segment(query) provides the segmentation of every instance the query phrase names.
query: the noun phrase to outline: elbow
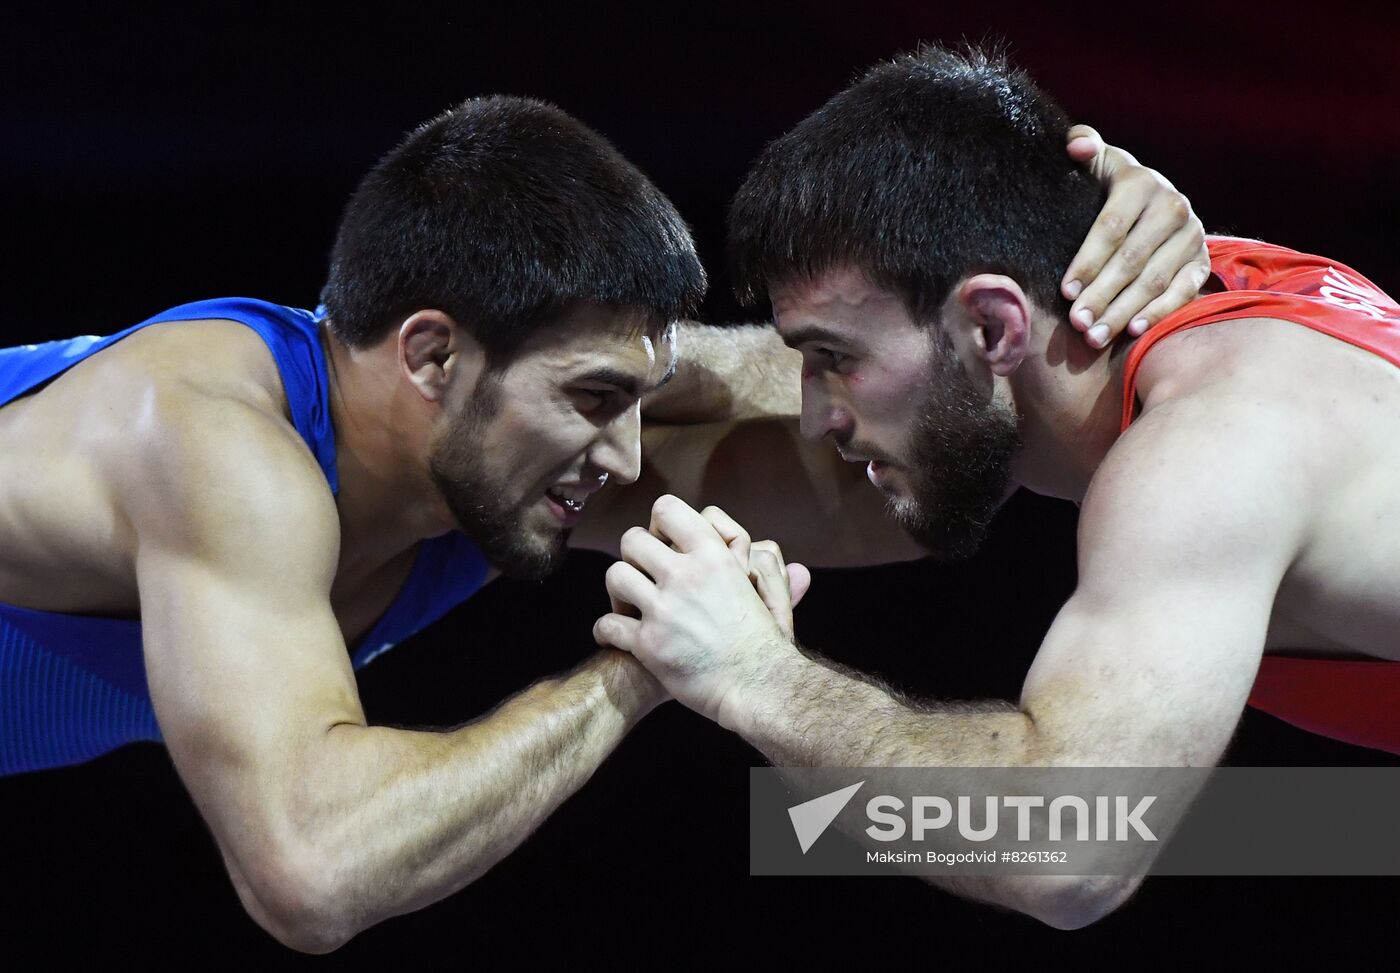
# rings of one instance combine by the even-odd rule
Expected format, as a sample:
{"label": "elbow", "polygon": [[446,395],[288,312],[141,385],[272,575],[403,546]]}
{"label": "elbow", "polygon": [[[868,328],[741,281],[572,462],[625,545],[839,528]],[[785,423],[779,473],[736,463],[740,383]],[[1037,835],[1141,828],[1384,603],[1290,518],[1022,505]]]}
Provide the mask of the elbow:
{"label": "elbow", "polygon": [[281,944],[294,951],[312,955],[324,955],[335,951],[353,938],[354,932],[333,921],[327,921],[323,916],[295,915],[281,917],[274,923],[263,924],[263,928]]}
{"label": "elbow", "polygon": [[1141,879],[1130,876],[1109,876],[1089,877],[1069,876],[1038,884],[1027,898],[1025,911],[1036,919],[1053,928],[1067,931],[1080,929],[1096,923],[1123,905],[1137,889]]}
{"label": "elbow", "polygon": [[350,898],[335,886],[332,865],[321,858],[319,868],[315,857],[279,853],[247,871],[250,881],[243,881],[234,874],[234,883],[244,908],[255,922],[282,945],[299,952],[318,955],[336,951],[362,929],[346,905]]}

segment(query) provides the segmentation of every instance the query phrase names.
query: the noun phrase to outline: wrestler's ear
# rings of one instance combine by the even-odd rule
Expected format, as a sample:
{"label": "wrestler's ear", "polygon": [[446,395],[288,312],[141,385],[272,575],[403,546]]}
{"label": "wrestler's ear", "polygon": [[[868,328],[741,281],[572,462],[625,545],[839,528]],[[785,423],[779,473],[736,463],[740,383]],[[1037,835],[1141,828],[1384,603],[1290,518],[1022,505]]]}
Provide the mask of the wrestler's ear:
{"label": "wrestler's ear", "polygon": [[464,392],[469,393],[485,367],[486,357],[484,350],[467,328],[462,327],[450,315],[438,310],[418,310],[403,321],[398,330],[398,360],[405,377],[424,399],[440,403],[444,400],[450,383],[465,382]]}
{"label": "wrestler's ear", "polygon": [[1028,353],[1030,344],[1031,314],[1029,303],[1020,286],[1008,276],[994,274],[978,274],[959,283],[954,291],[955,312],[968,332],[973,346],[994,374],[1004,377],[1014,373]]}

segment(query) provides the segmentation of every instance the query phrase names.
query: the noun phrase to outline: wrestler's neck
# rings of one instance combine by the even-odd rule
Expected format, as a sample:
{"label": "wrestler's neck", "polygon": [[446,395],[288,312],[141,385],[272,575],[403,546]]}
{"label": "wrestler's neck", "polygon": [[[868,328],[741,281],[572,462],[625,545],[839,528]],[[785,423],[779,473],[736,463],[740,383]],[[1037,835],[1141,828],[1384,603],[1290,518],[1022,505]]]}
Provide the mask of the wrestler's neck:
{"label": "wrestler's neck", "polygon": [[1020,365],[1005,381],[1019,415],[1022,446],[1016,457],[1014,472],[1017,483],[1036,493],[1080,503],[1095,472],[1120,434],[1124,366],[1131,341],[1121,338],[1107,351],[1093,350],[1067,321],[1046,320],[1038,322],[1034,333],[1039,336]]}
{"label": "wrestler's neck", "polygon": [[323,329],[329,385],[328,396],[336,443],[336,462],[339,484],[337,499],[342,529],[342,559],[385,561],[425,538],[444,533],[451,526],[445,523],[441,497],[432,484],[426,465],[430,424],[423,416],[424,404],[399,378],[393,341],[362,349],[350,349]]}

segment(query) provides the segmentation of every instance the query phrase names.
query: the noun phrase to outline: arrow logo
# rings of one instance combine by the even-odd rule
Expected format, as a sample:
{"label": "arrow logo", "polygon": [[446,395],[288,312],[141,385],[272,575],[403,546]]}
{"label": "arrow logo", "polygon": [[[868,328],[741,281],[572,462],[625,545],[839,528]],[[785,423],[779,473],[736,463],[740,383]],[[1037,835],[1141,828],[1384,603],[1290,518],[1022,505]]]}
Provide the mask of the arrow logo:
{"label": "arrow logo", "polygon": [[789,808],[788,812],[802,851],[804,855],[825,831],[864,784],[863,780],[854,784]]}

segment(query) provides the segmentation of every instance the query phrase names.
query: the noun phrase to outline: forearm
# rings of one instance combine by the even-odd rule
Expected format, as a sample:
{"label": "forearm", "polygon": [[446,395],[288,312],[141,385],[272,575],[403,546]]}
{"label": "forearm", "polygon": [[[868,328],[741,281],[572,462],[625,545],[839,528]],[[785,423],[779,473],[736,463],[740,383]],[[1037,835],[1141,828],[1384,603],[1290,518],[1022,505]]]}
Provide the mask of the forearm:
{"label": "forearm", "polygon": [[316,899],[335,903],[316,934],[337,943],[386,918],[420,908],[465,886],[511,851],[588,778],[622,738],[662,697],[634,660],[612,651],[599,654],[568,675],[543,681],[505,702],[487,718],[448,732],[422,732],[342,724],[329,730],[312,766],[313,776],[302,784],[295,828],[313,868],[325,869]]}
{"label": "forearm", "polygon": [[643,402],[643,417],[655,421],[687,424],[801,414],[800,354],[785,346],[774,329],[766,325],[744,325],[720,327],[686,321],[678,331],[679,365],[673,379]]}
{"label": "forearm", "polygon": [[846,672],[827,661],[810,658],[790,646],[773,650],[761,676],[739,691],[731,705],[733,727],[777,766],[920,766],[1007,767],[1036,765],[1038,744],[1032,719],[1009,702],[997,701],[912,703],[868,677]]}
{"label": "forearm", "polygon": [[[1035,727],[1028,716],[1006,701],[913,703],[872,681],[794,652],[769,668],[743,704],[735,706],[735,727],[777,767],[819,766],[876,768],[1033,766],[1038,760]],[[1023,913],[1063,929],[1087,924],[1121,903],[1136,885],[1131,879],[1098,879],[1027,875],[930,875],[919,870],[918,877],[955,895]],[[863,803],[854,801],[838,819],[841,829],[874,851],[888,847],[867,837]],[[949,833],[931,830],[923,841],[928,852],[967,850]],[[899,793],[908,783],[902,770],[892,769],[883,787],[877,770],[868,793]],[[798,799],[818,796],[802,792]]]}

